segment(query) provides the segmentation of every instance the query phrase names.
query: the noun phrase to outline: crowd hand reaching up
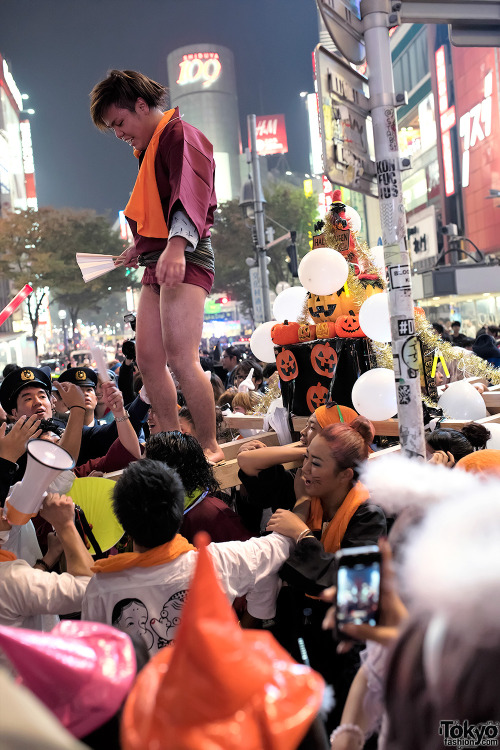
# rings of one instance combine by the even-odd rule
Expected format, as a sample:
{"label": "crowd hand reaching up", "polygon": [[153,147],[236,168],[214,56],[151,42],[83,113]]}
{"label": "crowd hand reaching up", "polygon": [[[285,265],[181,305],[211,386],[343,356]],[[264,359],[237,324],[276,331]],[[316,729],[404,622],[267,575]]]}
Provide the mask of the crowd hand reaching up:
{"label": "crowd hand reaching up", "polygon": [[5,435],[7,424],[2,424],[0,428],[0,457],[14,463],[26,452],[27,443],[30,439],[39,437],[41,430],[39,430],[40,420],[34,415],[28,418],[21,416],[19,420],[15,423],[9,433]]}
{"label": "crowd hand reaching up", "polygon": [[300,534],[308,529],[308,526],[294,512],[283,509],[278,509],[272,516],[267,525],[266,531],[279,533],[285,536],[296,540]]}
{"label": "crowd hand reaching up", "polygon": [[168,241],[166,249],[164,250],[157,263],[155,272],[159,284],[169,288],[175,287],[182,283],[184,279],[186,267],[185,257],[184,253],[187,242],[182,236],[175,236]]}
{"label": "crowd hand reaching up", "polygon": [[141,450],[137,435],[128,418],[127,413],[124,407],[123,395],[116,385],[110,381],[105,381],[102,385],[102,390],[104,403],[109,407],[115,417],[119,440],[126,450],[138,459],[141,457]]}
{"label": "crowd hand reaching up", "polygon": [[124,402],[122,393],[116,385],[116,384],[110,381],[104,381],[101,386],[103,396],[103,400],[106,405],[111,411],[116,418],[124,415]]}
{"label": "crowd hand reaching up", "polygon": [[135,245],[131,245],[118,256],[113,256],[114,266],[124,266],[134,268],[138,268]]}
{"label": "crowd hand reaching up", "polygon": [[69,410],[73,407],[80,407],[85,410],[85,398],[81,389],[76,385],[72,383],[66,382],[61,383],[56,380],[54,384],[61,398]]}
{"label": "crowd hand reaching up", "polygon": [[64,494],[48,493],[44,500],[40,514],[43,518],[51,524],[60,540],[65,554],[68,573],[75,576],[92,576],[93,559],[84,544],[74,524],[75,509],[72,499]]}
{"label": "crowd hand reaching up", "polygon": [[[337,648],[337,653],[344,653],[350,650],[354,644],[349,638],[359,641],[372,640],[384,646],[388,646],[399,636],[400,628],[408,617],[408,612],[399,595],[390,546],[387,540],[380,539],[379,543],[382,559],[379,624],[375,626],[364,624],[360,625],[346,624],[341,627],[341,632],[347,639],[340,642]],[[322,629],[333,629],[335,625],[335,607],[330,607],[323,621]],[[322,592],[320,598],[324,601],[333,602],[337,588],[332,587]]]}
{"label": "crowd hand reaching up", "polygon": [[446,466],[450,468],[455,465],[455,459],[451,452],[438,450],[434,452],[432,456],[428,462],[434,464],[438,464]]}
{"label": "crowd hand reaching up", "polygon": [[48,493],[44,499],[40,514],[42,518],[52,525],[57,534],[63,532],[64,528],[74,524],[75,507],[71,498],[63,494],[53,493]]}

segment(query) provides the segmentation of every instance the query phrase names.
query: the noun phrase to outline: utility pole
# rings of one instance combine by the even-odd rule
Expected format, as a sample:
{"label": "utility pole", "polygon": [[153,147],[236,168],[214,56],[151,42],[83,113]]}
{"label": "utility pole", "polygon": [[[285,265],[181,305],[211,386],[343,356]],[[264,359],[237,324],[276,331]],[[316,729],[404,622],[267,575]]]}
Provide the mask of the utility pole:
{"label": "utility pole", "polygon": [[[357,144],[344,136],[340,127],[333,138],[326,139],[323,122],[323,154],[329,181],[379,198],[385,260],[388,272],[388,291],[391,322],[393,359],[398,408],[399,432],[402,450],[407,456],[425,456],[425,447],[418,361],[419,342],[416,337],[401,177],[401,163],[399,154],[395,107],[406,102],[404,92],[395,92],[389,36],[389,28],[400,23],[449,23],[452,43],[461,46],[497,46],[500,42],[500,21],[498,13],[498,0],[468,0],[361,0],[360,7],[349,0],[315,0],[330,35],[343,55],[352,63],[359,64],[366,59],[368,72],[369,99],[364,91],[366,80],[333,55],[327,65],[328,76],[321,72],[322,54],[316,54],[317,77],[329,103],[332,116],[341,127],[347,113],[349,129],[355,120],[360,137]],[[366,120],[368,114],[372,117],[376,164],[372,163],[367,151]],[[347,168],[353,164],[360,166],[359,172]],[[325,102],[320,101],[320,117]]]}
{"label": "utility pole", "polygon": [[272,320],[272,316],[269,293],[269,283],[268,279],[266,245],[264,214],[264,209],[262,199],[262,191],[259,158],[257,153],[256,134],[256,115],[247,115],[247,125],[250,138],[251,152],[251,160],[254,203],[254,218],[257,237],[257,243],[256,247],[261,283],[265,322]]}
{"label": "utility pole", "polygon": [[389,18],[391,7],[389,0],[361,0],[361,14],[367,64],[369,73],[370,107],[373,125],[379,204],[385,260],[388,278],[388,291],[392,338],[392,347],[398,411],[399,431],[402,449],[406,455],[425,457],[425,444],[419,366],[419,342],[416,335],[411,283],[410,262],[407,243],[406,218],[403,197],[397,126],[395,107],[397,103],[393,74],[389,35]]}

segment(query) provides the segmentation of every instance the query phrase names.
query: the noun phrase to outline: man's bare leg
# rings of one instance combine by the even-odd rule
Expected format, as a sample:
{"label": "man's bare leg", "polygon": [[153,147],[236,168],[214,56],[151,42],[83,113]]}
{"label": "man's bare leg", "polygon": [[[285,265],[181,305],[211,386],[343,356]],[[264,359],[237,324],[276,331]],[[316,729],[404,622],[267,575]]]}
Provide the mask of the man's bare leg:
{"label": "man's bare leg", "polygon": [[136,343],[137,362],[150,400],[162,431],[179,430],[177,399],[177,392],[171,376],[167,368],[167,359],[164,347],[160,315],[160,295],[156,294],[150,286],[146,285],[142,287],[137,314]]}
{"label": "man's bare leg", "polygon": [[201,368],[199,357],[199,352],[203,323],[204,304],[207,294],[201,287],[184,283],[172,288],[161,287],[160,302],[164,346],[171,366],[177,378],[193,419],[198,440],[204,450],[206,457],[214,463],[224,459],[223,450],[217,445],[216,434],[215,406],[212,386]]}

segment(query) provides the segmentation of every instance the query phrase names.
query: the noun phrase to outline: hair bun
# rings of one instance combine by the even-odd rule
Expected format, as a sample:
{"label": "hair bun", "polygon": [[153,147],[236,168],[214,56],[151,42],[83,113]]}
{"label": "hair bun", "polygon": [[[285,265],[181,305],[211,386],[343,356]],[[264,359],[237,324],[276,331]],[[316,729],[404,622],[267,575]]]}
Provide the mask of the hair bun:
{"label": "hair bun", "polygon": [[463,427],[461,431],[475,449],[485,449],[487,443],[491,438],[491,432],[482,424],[471,422]]}
{"label": "hair bun", "polygon": [[366,417],[359,415],[348,425],[353,429],[362,437],[365,443],[369,446],[373,441],[375,434],[375,429],[371,421],[366,418]]}

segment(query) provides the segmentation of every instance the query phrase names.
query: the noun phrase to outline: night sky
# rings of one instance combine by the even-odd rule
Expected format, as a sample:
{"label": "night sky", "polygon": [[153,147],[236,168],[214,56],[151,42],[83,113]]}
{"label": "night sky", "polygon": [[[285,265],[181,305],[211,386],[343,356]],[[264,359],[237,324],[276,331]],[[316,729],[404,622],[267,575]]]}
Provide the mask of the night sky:
{"label": "night sky", "polygon": [[205,42],[223,45],[231,49],[235,57],[242,140],[246,141],[246,114],[285,114],[289,149],[287,157],[290,170],[308,171],[307,156],[306,113],[298,92],[313,89],[311,54],[318,41],[317,10],[313,0],[121,0],[2,0],[0,7],[0,53],[7,61],[20,91],[31,96],[25,106],[36,110],[31,119],[39,206],[90,208],[113,219],[126,202],[136,174],[137,163],[128,147],[110,134],[103,134],[94,127],[89,117],[88,95],[94,84],[106,76],[108,69],[137,69],[162,83],[167,84],[166,61],[168,53],[180,46]]}

